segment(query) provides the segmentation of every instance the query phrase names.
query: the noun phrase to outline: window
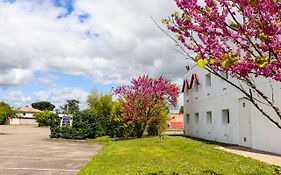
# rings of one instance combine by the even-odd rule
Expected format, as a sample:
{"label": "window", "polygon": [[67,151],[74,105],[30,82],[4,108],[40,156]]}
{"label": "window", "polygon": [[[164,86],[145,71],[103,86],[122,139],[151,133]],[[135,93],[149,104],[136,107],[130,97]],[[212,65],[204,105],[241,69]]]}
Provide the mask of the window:
{"label": "window", "polygon": [[213,112],[209,111],[207,112],[206,113],[206,123],[208,124],[212,124],[212,113]]}
{"label": "window", "polygon": [[226,125],[230,123],[229,109],[226,109],[222,110],[222,123]]}
{"label": "window", "polygon": [[[220,74],[223,78],[228,79],[228,73],[226,72],[220,71]],[[222,80],[223,80],[223,79],[222,78]]]}
{"label": "window", "polygon": [[205,77],[206,79],[206,87],[210,87],[211,85],[211,74],[209,72],[208,75],[207,73]]}
{"label": "window", "polygon": [[26,113],[23,113],[23,116],[26,116]]}
{"label": "window", "polygon": [[190,118],[189,114],[186,114],[186,124],[189,124],[190,122]]}
{"label": "window", "polygon": [[195,123],[198,124],[199,124],[199,113],[195,113]]}

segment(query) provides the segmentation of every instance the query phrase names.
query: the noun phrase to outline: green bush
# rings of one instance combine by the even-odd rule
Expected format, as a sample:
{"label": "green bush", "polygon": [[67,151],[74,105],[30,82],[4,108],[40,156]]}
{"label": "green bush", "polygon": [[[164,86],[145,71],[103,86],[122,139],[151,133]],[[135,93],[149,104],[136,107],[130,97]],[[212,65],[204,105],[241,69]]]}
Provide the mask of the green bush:
{"label": "green bush", "polygon": [[97,91],[94,91],[88,98],[87,103],[88,101],[89,110],[94,113],[95,113],[98,121],[97,130],[99,131],[97,134],[97,136],[111,135],[112,134],[110,130],[111,130],[110,123],[110,118],[112,111],[113,103],[111,94],[103,94]]}
{"label": "green bush", "polygon": [[87,110],[79,112],[76,112],[73,116],[72,126],[68,125],[65,125],[60,127],[60,119],[56,118],[51,119],[55,121],[50,122],[52,123],[50,129],[51,129],[51,133],[50,137],[53,138],[60,138],[58,137],[69,139],[78,139],[95,138],[97,135],[99,131],[98,130],[98,125],[96,117],[96,114]]}
{"label": "green bush", "polygon": [[61,119],[60,118],[57,114],[51,114],[50,117],[50,138],[59,138],[60,136],[61,131],[60,122]]}
{"label": "green bush", "polygon": [[45,110],[47,111],[40,112],[33,115],[35,115],[35,119],[37,122],[39,127],[42,126],[50,126],[52,112]]}
{"label": "green bush", "polygon": [[112,108],[109,120],[108,135],[111,137],[125,137],[125,132],[126,126],[123,121],[122,123],[122,118],[121,103],[119,102],[114,102]]}
{"label": "green bush", "polygon": [[0,102],[0,125],[5,124],[8,116],[12,117],[11,118],[15,116],[15,112],[11,107],[11,106],[3,102]]}

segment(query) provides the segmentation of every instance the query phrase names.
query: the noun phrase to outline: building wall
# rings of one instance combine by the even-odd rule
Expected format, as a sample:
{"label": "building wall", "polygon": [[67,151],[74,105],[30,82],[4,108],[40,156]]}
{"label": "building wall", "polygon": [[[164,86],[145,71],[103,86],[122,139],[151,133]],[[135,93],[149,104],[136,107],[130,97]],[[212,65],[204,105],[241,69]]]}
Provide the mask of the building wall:
{"label": "building wall", "polygon": [[36,125],[38,124],[35,119],[26,118],[28,119],[24,118],[12,118],[10,122],[11,125]]}
{"label": "building wall", "polygon": [[[242,93],[241,93],[233,87],[219,78],[211,75],[211,86],[207,87],[206,76],[208,72],[203,69],[198,68],[194,68],[185,75],[184,79],[186,79],[190,82],[192,74],[196,73],[200,84],[197,88],[194,81],[192,89],[184,91],[184,109],[185,113],[184,122],[184,128],[186,135],[205,139],[240,145],[245,145],[244,140],[242,136],[245,131],[241,127],[244,123],[241,124],[241,109],[244,109],[240,106],[244,103]],[[252,105],[248,101],[244,101],[249,105],[248,113],[250,125],[250,138],[247,138],[250,143],[249,147],[256,149],[273,152],[281,154],[281,138],[281,131],[269,121]],[[275,95],[275,99],[279,107],[281,108],[281,96],[280,83],[273,83],[274,89],[276,90]],[[265,93],[271,94],[271,88],[267,80],[260,79],[258,83]],[[227,109],[229,110],[229,123],[225,122],[222,111]],[[197,124],[196,120],[195,113],[199,113],[199,121]],[[273,112],[267,109],[267,112],[274,116]],[[237,83],[237,80],[229,78],[232,82]],[[210,111],[212,120],[210,123],[210,115]]]}
{"label": "building wall", "polygon": [[18,116],[16,118],[12,118],[10,122],[11,125],[34,125],[39,124],[36,121],[34,116],[33,113],[19,113],[15,114]]}
{"label": "building wall", "polygon": [[172,129],[183,129],[184,122],[183,119],[184,121],[183,116],[184,116],[183,114],[175,113],[170,113],[169,124],[169,128]]}
{"label": "building wall", "polygon": [[34,117],[33,113],[17,113],[16,115],[21,118],[34,118]]}

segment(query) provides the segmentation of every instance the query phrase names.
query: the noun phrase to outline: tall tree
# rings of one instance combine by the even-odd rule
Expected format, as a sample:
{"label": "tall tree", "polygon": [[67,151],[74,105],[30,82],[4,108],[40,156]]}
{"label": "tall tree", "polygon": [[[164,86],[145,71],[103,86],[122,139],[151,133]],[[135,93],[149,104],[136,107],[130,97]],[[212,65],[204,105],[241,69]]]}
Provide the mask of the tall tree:
{"label": "tall tree", "polygon": [[79,111],[80,107],[79,109],[79,103],[80,103],[79,101],[74,99],[67,100],[67,103],[62,106],[61,105],[61,109],[62,109],[64,113],[70,114],[74,114],[74,113]]}
{"label": "tall tree", "polygon": [[44,111],[44,110],[53,111],[55,107],[56,106],[51,103],[47,101],[39,101],[41,102],[36,102],[31,104],[32,107],[39,110]]}
{"label": "tall tree", "polygon": [[[169,30],[175,33],[177,39],[173,39],[181,49],[182,53],[187,56],[187,58],[196,62],[198,66],[203,68],[226,81],[244,94],[245,98],[249,100],[264,116],[281,129],[281,113],[274,101],[273,94],[265,94],[257,85],[255,81],[255,77],[262,77],[281,82],[281,14],[281,2],[274,0],[212,0],[175,0],[180,11],[172,14],[170,18],[162,20],[166,24]],[[240,83],[236,84],[221,76],[220,71],[229,73],[232,77],[237,78]],[[269,106],[276,115],[274,117],[265,112],[264,105]]]}
{"label": "tall tree", "polygon": [[166,102],[171,104],[175,106],[177,102],[178,94],[179,90],[177,86],[173,83],[166,79],[162,77],[155,79],[151,78],[147,76],[143,75],[131,81],[131,85],[127,86],[121,86],[116,89],[115,92],[119,99],[122,103],[123,107],[123,121],[131,125],[133,125],[136,130],[137,137],[141,137],[149,124],[156,119],[159,115],[159,108],[164,106],[160,105]]}

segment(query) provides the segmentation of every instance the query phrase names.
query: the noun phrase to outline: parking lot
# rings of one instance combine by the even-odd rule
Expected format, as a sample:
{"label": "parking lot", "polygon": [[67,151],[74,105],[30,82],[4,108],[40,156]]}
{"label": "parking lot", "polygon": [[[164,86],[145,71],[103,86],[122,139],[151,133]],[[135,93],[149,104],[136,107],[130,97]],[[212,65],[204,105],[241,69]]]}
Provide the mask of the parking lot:
{"label": "parking lot", "polygon": [[59,141],[49,140],[49,128],[39,128],[35,126],[0,126],[0,175],[9,175],[13,174],[18,175],[51,175],[49,174],[58,175],[68,175],[75,174],[86,164],[88,160],[92,158],[103,145],[79,142]]}

